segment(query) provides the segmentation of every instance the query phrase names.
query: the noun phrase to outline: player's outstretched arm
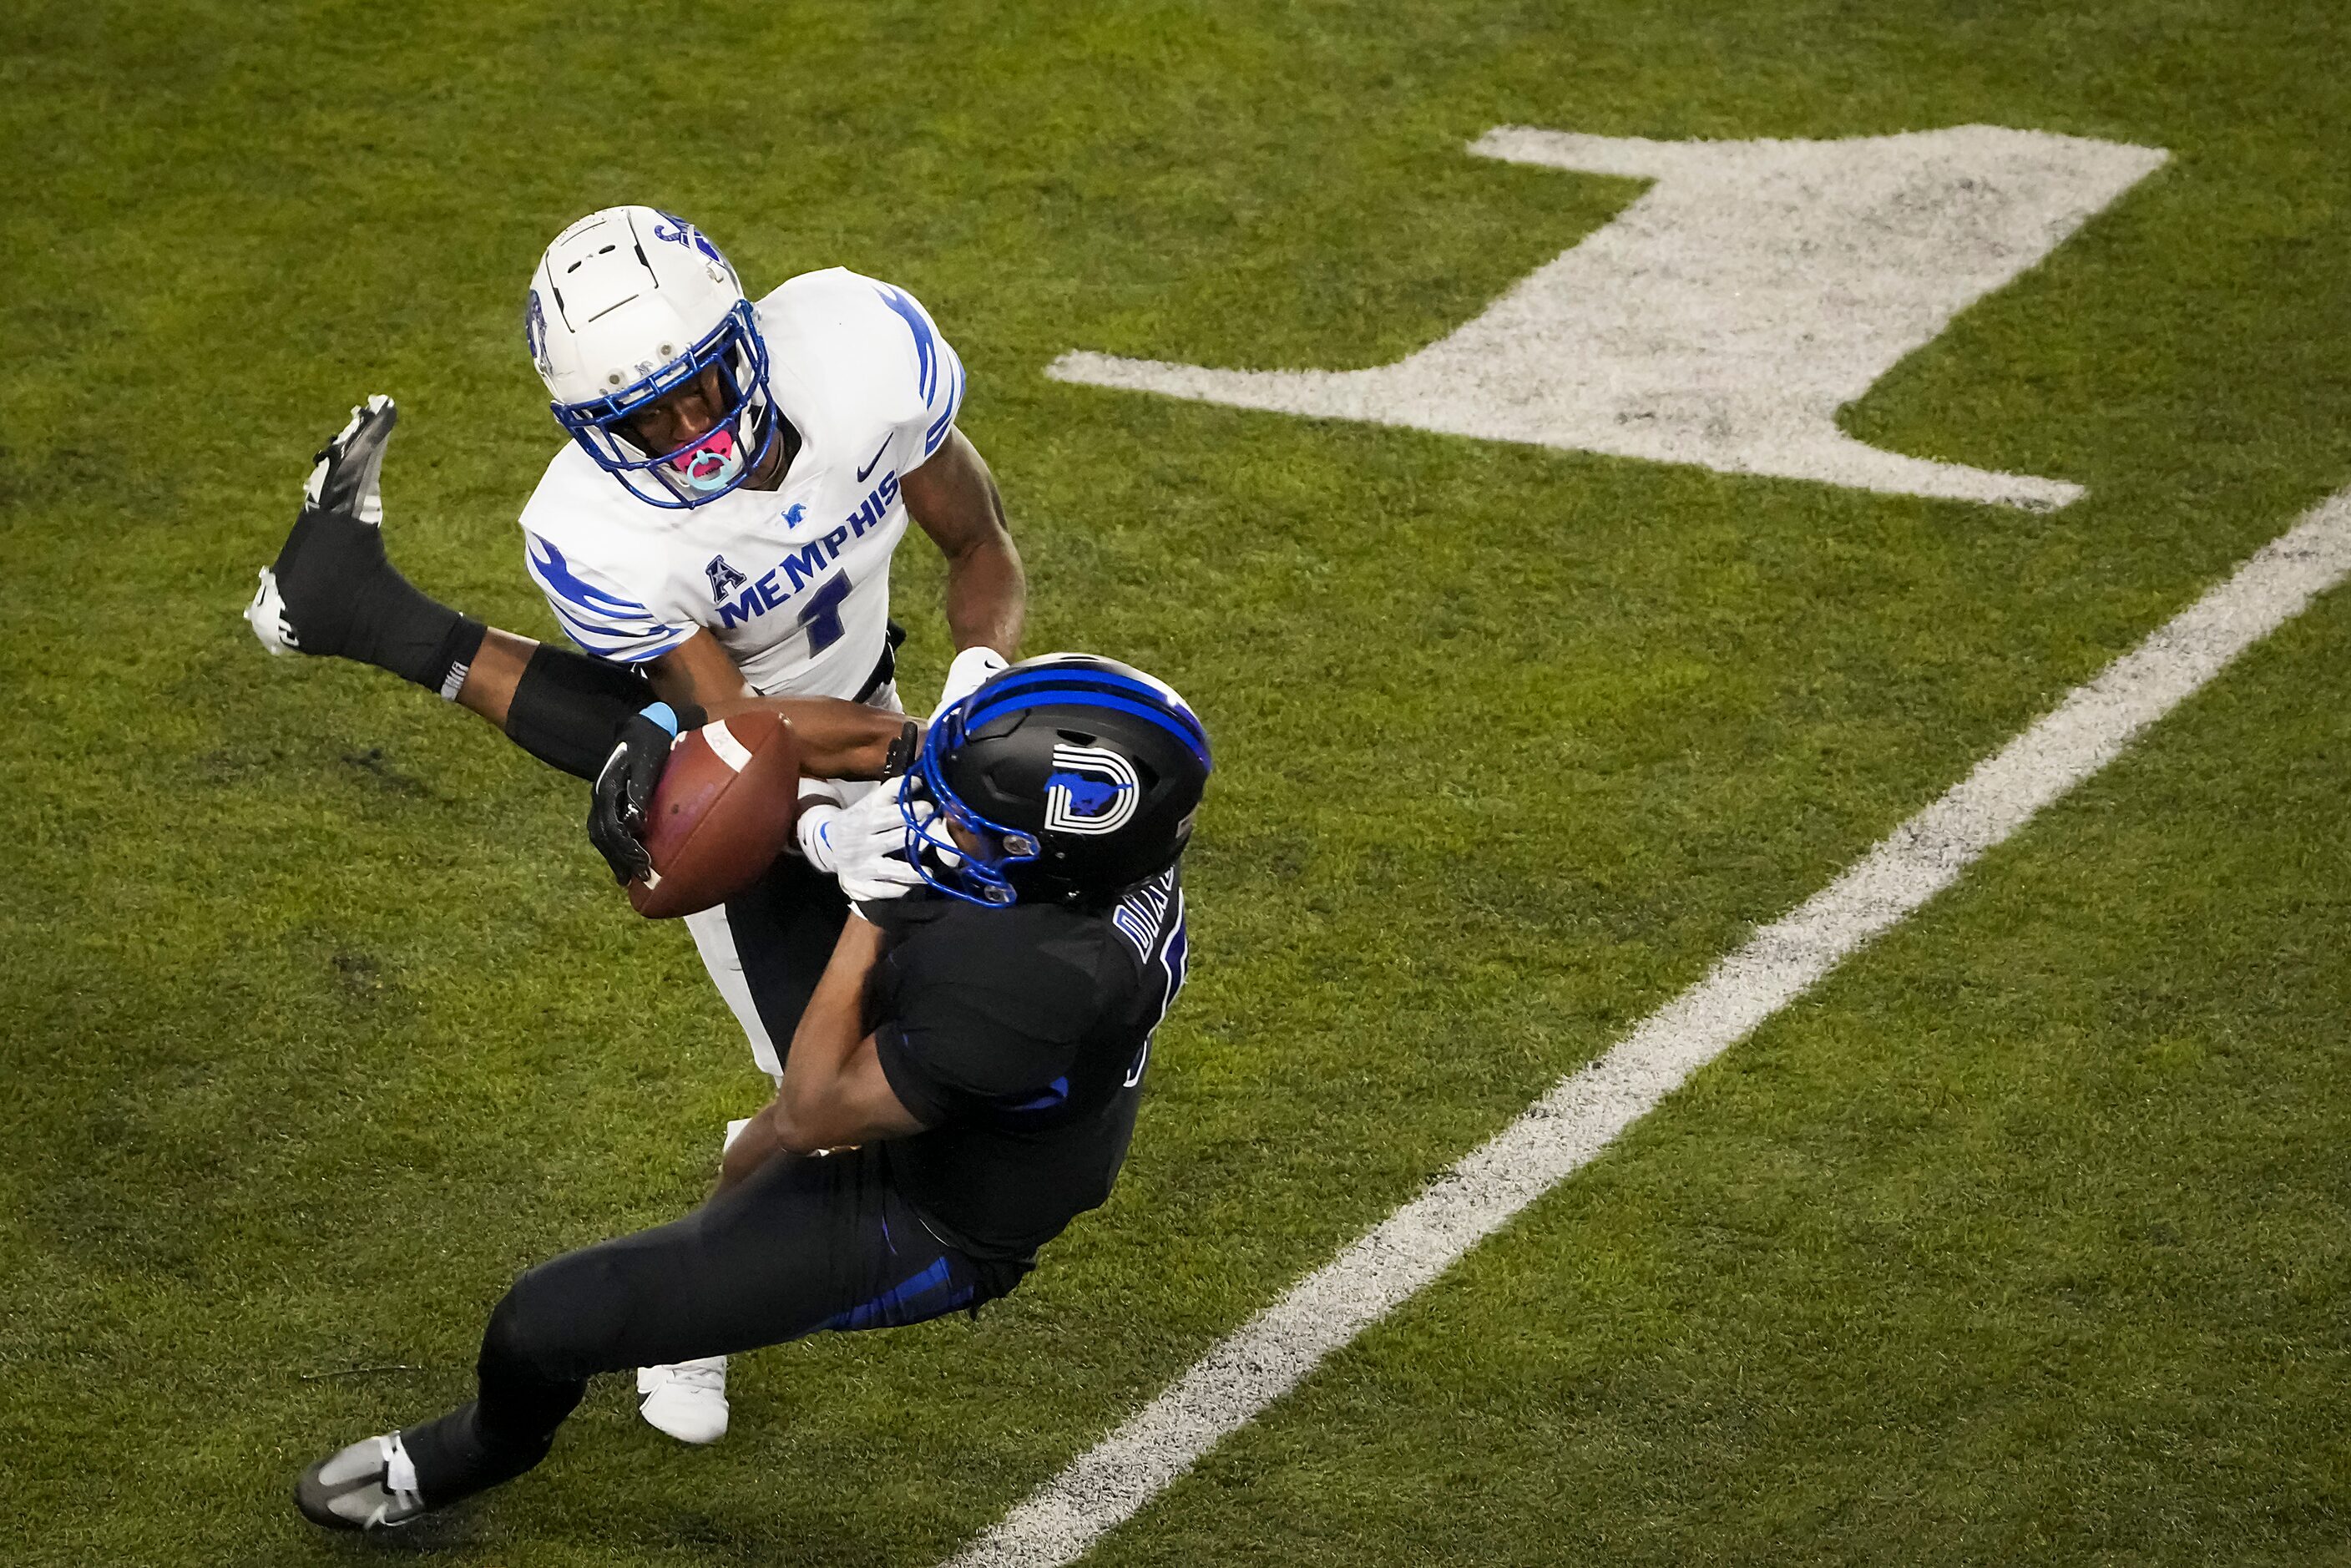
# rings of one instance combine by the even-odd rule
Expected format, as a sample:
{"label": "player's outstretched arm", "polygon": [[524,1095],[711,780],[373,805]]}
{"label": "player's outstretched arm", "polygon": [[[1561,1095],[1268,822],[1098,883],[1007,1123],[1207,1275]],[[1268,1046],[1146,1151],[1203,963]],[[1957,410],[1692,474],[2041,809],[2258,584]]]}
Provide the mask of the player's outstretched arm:
{"label": "player's outstretched arm", "polygon": [[719,720],[745,712],[778,713],[792,724],[799,746],[803,774],[811,779],[875,779],[884,777],[893,744],[900,742],[906,721],[903,716],[855,702],[830,697],[765,697],[751,690],[721,644],[707,631],[697,631],[682,643],[645,664],[653,692],[679,712]]}
{"label": "player's outstretched arm", "polygon": [[939,548],[948,562],[946,613],[957,650],[990,649],[1006,660],[1015,656],[1025,617],[1026,581],[1019,552],[1008,528],[1001,497],[984,459],[959,430],[952,430],[935,454],[919,467],[902,476],[901,486],[909,514]]}
{"label": "player's outstretched arm", "polygon": [[701,632],[653,664],[650,682],[638,671],[485,625],[423,592],[389,560],[382,537],[381,467],[398,413],[391,398],[371,397],[319,454],[294,527],[246,611],[247,621],[270,652],[340,657],[382,668],[478,714],[537,758],[582,779],[593,779],[605,763],[621,724],[660,696],[722,717],[753,706],[776,708],[795,722],[810,771],[835,778],[879,778],[904,721],[855,704],[815,700],[778,702],[755,697],[716,642]]}
{"label": "player's outstretched arm", "polygon": [[583,779],[595,775],[618,723],[653,699],[646,681],[632,671],[492,629],[421,591],[389,560],[382,537],[381,467],[398,414],[392,399],[377,394],[354,411],[350,421],[319,455],[296,523],[246,612],[249,624],[270,653],[337,656],[381,668],[481,714],[538,758]]}

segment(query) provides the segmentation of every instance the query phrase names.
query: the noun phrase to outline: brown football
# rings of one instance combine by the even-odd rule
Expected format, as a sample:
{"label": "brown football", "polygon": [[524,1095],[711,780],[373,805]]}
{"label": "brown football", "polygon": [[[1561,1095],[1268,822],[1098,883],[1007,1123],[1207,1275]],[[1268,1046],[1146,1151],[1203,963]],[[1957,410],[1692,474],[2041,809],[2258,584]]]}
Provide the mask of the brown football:
{"label": "brown football", "polygon": [[654,869],[626,890],[638,914],[655,919],[684,915],[719,904],[750,888],[792,840],[799,803],[799,750],[789,723],[778,715],[754,712],[716,721],[678,736],[648,810],[643,840]]}

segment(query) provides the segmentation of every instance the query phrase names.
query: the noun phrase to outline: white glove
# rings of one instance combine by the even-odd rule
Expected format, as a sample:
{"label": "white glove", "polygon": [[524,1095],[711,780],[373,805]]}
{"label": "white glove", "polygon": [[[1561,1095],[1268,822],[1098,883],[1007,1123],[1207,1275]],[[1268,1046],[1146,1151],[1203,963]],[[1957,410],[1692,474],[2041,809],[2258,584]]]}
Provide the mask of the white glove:
{"label": "white glove", "polygon": [[[810,865],[835,877],[847,897],[858,902],[898,897],[925,881],[908,858],[909,836],[895,787],[874,789],[852,807],[842,808],[813,800],[804,806],[796,830],[801,851]],[[913,807],[917,822],[926,822],[936,811],[932,803],[917,800]]]}
{"label": "white glove", "polygon": [[935,723],[940,715],[997,674],[1008,667],[1008,661],[998,652],[982,644],[961,651],[951,663],[940,696],[926,723]]}

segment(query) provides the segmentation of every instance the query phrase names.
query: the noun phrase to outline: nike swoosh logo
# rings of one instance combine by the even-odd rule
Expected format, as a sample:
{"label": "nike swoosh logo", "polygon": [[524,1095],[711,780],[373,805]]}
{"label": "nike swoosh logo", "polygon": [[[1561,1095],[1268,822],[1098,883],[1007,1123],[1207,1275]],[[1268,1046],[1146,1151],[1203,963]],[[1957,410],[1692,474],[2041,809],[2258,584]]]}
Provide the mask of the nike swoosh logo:
{"label": "nike swoosh logo", "polygon": [[870,462],[857,471],[857,480],[861,483],[864,482],[878,465],[888,449],[891,443],[889,438],[885,438],[882,447],[878,449]]}

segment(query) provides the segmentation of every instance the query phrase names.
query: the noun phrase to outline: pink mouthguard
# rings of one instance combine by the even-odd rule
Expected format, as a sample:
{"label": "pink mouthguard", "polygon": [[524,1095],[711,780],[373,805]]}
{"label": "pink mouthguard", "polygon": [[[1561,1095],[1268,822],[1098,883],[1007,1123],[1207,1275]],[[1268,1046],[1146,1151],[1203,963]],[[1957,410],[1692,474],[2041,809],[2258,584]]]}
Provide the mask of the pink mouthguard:
{"label": "pink mouthguard", "polygon": [[724,468],[734,452],[735,441],[730,430],[721,427],[714,430],[700,442],[673,460],[673,465],[690,477],[705,476],[710,472]]}

